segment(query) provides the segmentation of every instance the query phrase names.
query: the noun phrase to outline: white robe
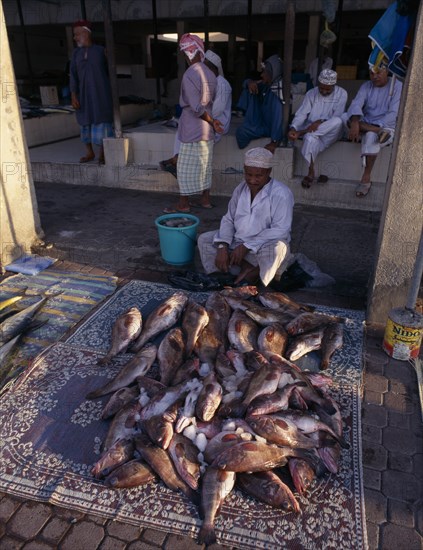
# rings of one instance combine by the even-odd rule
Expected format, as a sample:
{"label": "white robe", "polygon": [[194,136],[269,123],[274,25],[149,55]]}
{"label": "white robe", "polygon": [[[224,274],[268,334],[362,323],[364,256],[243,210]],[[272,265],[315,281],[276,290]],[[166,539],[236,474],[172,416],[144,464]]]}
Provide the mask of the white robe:
{"label": "white robe", "polygon": [[316,160],[317,155],[341,138],[343,131],[343,125],[341,117],[345,109],[348,95],[346,91],[341,87],[335,86],[333,92],[328,96],[324,96],[320,93],[318,87],[308,91],[305,96],[301,106],[297,111],[291,126],[296,130],[301,130],[306,129],[309,125],[318,120],[323,121],[315,131],[304,134],[303,138],[302,155],[308,163]]}
{"label": "white robe", "polygon": [[265,286],[274,278],[276,273],[282,273],[288,259],[291,227],[292,223],[294,200],[291,190],[285,185],[277,180],[271,179],[251,202],[251,193],[245,181],[241,182],[235,189],[229,202],[227,212],[222,218],[219,230],[205,233],[199,236],[198,243],[199,252],[204,269],[208,273],[216,271],[215,260],[217,251],[215,243],[224,242],[232,249],[243,243],[250,251],[245,258],[251,264],[260,267],[260,278]]}

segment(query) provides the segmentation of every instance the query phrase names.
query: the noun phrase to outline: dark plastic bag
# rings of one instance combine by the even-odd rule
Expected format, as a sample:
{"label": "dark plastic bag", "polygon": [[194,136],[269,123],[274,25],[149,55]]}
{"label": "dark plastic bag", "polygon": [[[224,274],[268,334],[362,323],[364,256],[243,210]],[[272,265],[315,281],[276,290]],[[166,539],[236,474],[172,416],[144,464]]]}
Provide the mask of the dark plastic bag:
{"label": "dark plastic bag", "polygon": [[176,271],[169,274],[168,279],[173,286],[187,290],[200,292],[207,291],[220,290],[227,286],[232,286],[236,277],[229,273],[225,273],[209,275],[190,271]]}
{"label": "dark plastic bag", "polygon": [[307,283],[314,278],[306,272],[299,264],[296,260],[282,275],[279,281],[274,280],[269,284],[273,289],[278,291],[285,292],[297,290],[306,287]]}

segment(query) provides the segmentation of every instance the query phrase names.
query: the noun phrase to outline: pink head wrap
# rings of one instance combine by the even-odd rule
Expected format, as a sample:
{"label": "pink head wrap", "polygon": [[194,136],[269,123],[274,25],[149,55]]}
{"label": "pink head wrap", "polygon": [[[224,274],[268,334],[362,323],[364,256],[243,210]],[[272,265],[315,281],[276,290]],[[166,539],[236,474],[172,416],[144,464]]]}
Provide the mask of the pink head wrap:
{"label": "pink head wrap", "polygon": [[187,55],[190,61],[194,58],[198,51],[200,53],[202,62],[204,59],[204,44],[202,39],[195,35],[187,33],[180,38],[179,45],[181,51]]}

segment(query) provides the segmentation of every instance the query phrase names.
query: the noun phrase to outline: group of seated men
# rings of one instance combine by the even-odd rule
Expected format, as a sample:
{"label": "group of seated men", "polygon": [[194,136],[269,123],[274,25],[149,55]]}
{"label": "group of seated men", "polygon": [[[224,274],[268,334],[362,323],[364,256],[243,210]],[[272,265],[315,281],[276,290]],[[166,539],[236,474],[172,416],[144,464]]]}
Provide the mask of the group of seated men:
{"label": "group of seated men", "polygon": [[[380,149],[392,142],[396,123],[402,87],[400,82],[389,77],[386,64],[370,68],[370,80],[363,84],[347,110],[347,92],[337,84],[337,73],[330,69],[323,69],[319,74],[317,86],[307,92],[290,125],[287,137],[292,143],[301,138],[303,142],[301,152],[308,165],[308,173],[301,182],[304,188],[309,188],[315,180],[316,160],[319,154],[345,135],[351,142],[361,142],[361,153],[364,170],[360,182],[356,189],[356,197],[365,197],[371,188],[371,172]],[[271,141],[265,147],[273,153],[282,139],[283,120],[282,113],[282,62],[275,56],[271,56],[263,65],[263,70],[260,81],[245,80],[238,107],[246,113],[242,126],[237,129],[236,135],[239,148],[245,148],[251,140],[260,137],[270,137]],[[317,180],[320,184],[328,181],[328,175],[319,174]]]}

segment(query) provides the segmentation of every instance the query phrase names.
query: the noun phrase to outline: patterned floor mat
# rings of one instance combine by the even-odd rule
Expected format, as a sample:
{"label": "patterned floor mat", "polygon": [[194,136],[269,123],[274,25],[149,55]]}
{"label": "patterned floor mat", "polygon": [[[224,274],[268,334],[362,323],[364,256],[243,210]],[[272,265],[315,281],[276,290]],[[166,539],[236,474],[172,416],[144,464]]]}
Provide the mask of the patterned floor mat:
{"label": "patterned floor mat", "polygon": [[[196,507],[184,497],[168,489],[160,482],[132,489],[110,489],[90,476],[91,465],[98,460],[101,445],[108,428],[108,422],[100,420],[101,409],[107,398],[88,402],[84,396],[113,376],[129,358],[129,354],[119,357],[107,368],[96,364],[108,347],[111,327],[117,315],[136,304],[145,316],[161,301],[175,291],[166,285],[133,281],[118,291],[63,343],[52,346],[40,355],[22,380],[0,400],[0,489],[9,493],[169,532],[196,537],[201,524]],[[328,474],[315,481],[306,496],[297,496],[303,514],[297,515],[273,509],[235,490],[228,497],[216,522],[218,543],[241,548],[291,549],[336,548],[360,550],[367,548],[361,461],[360,396],[363,314],[359,312],[318,307],[320,311],[329,312],[346,317],[346,336],[343,350],[335,355],[330,372],[336,381],[330,392],[340,405],[344,423],[344,436],[350,447],[342,450],[338,475]],[[193,298],[204,301],[204,293]]]}

